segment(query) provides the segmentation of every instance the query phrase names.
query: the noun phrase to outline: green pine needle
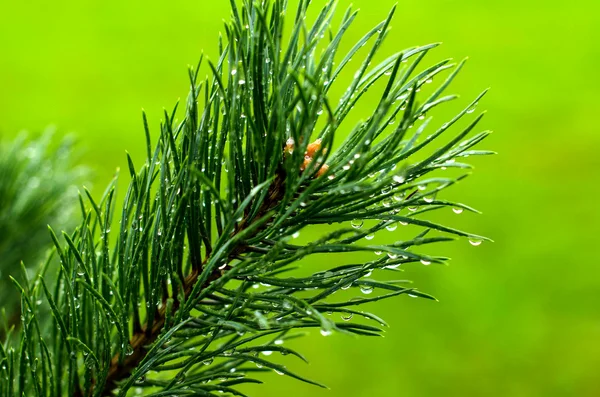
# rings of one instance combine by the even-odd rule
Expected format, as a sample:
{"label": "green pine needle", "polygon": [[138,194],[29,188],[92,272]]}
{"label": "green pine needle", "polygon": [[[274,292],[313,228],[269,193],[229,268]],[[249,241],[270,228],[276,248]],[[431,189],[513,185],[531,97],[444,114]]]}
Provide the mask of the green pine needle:
{"label": "green pine needle", "polygon": [[[470,207],[443,199],[442,192],[470,173],[465,157],[492,153],[471,149],[490,133],[475,133],[481,115],[461,129],[460,120],[470,118],[483,94],[470,103],[458,115],[435,128],[429,114],[457,96],[444,93],[463,65],[445,61],[423,66],[425,57],[437,44],[406,49],[376,63],[395,10],[384,21],[366,34],[347,54],[340,54],[340,46],[357,13],[349,8],[336,31],[331,24],[337,3],[328,1],[311,25],[305,19],[309,1],[300,1],[296,15],[289,19],[286,0],[243,1],[241,5],[232,0],[232,17],[219,44],[220,55],[189,70],[191,89],[181,121],[176,122],[176,109],[164,115],[158,142],[152,144],[145,116],[147,160],[141,167],[128,158],[131,180],[122,205],[115,204],[115,182],[98,201],[87,193],[81,198],[82,216],[78,229],[55,240],[61,267],[50,280],[32,279],[19,284],[23,296],[22,331],[0,349],[0,396],[22,395],[128,396],[140,387],[147,396],[192,395],[243,395],[237,387],[258,382],[259,372],[274,371],[319,386],[270,358],[270,351],[304,357],[284,344],[309,327],[328,335],[333,332],[378,337],[385,322],[373,314],[361,311],[366,304],[388,298],[407,296],[436,299],[401,280],[374,280],[371,275],[392,275],[411,263],[442,264],[448,259],[423,251],[431,244],[465,237],[477,245],[486,238],[425,218],[435,210],[476,211]],[[370,241],[386,229],[393,230],[405,224],[412,237],[392,244]],[[311,275],[302,270],[303,261],[316,254],[327,255],[331,265]],[[367,98],[372,112],[365,120],[349,126],[354,105]],[[355,66],[354,77],[338,102],[329,91],[343,84],[342,76]],[[51,311],[55,321],[50,329],[39,329],[37,319],[41,310]],[[342,253],[362,253],[374,258],[344,263]]]}

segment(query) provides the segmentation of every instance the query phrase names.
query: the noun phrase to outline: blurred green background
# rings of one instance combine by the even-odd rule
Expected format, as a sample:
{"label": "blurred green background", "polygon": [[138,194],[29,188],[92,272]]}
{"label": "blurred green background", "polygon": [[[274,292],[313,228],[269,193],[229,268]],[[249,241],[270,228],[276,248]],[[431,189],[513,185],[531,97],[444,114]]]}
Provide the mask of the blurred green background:
{"label": "blurred green background", "polygon": [[[330,386],[331,390],[322,390],[274,375],[266,377],[266,384],[248,391],[256,396],[419,396],[600,396],[600,275],[598,254],[600,171],[598,109],[600,54],[600,3],[596,0],[549,1],[509,0],[498,2],[435,0],[427,1],[401,1],[387,48],[389,52],[414,45],[441,41],[445,44],[429,56],[430,63],[448,57],[471,59],[451,91],[462,94],[462,104],[488,86],[493,88],[479,108],[490,110],[483,127],[496,131],[482,147],[500,152],[496,157],[476,160],[477,173],[450,194],[483,211],[485,216],[447,216],[451,225],[489,236],[497,242],[474,248],[462,241],[445,246],[443,252],[453,258],[453,266],[408,269],[406,276],[440,299],[439,303],[410,299],[397,299],[368,308],[386,318],[392,327],[383,339],[369,340],[337,335],[326,338],[316,335],[300,342],[312,365],[293,368]],[[164,106],[170,109],[178,98],[187,96],[186,65],[196,63],[203,48],[208,56],[216,55],[216,37],[229,13],[228,1],[178,0],[162,1],[5,1],[0,2],[0,135],[11,137],[23,129],[38,133],[51,123],[64,133],[75,132],[87,153],[82,161],[97,171],[92,190],[99,195],[117,167],[125,167],[125,149],[140,163],[144,152],[141,107],[145,108],[156,128]],[[385,17],[394,0],[354,0],[363,11],[346,40],[347,46]],[[364,117],[370,109],[356,109]]]}

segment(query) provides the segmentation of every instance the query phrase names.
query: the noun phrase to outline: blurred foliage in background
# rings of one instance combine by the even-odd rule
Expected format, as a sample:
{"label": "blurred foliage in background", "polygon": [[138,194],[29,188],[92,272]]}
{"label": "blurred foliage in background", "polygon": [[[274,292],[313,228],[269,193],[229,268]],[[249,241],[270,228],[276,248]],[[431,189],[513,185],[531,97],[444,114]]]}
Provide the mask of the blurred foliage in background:
{"label": "blurred foliage in background", "polygon": [[[417,300],[394,300],[374,307],[393,327],[383,340],[355,339],[340,335],[324,338],[318,335],[302,341],[312,366],[294,369],[328,384],[332,390],[319,390],[274,375],[265,379],[266,385],[249,393],[266,397],[282,395],[343,396],[600,396],[600,272],[596,265],[600,212],[597,207],[600,165],[597,105],[600,82],[595,76],[600,64],[600,3],[594,0],[578,0],[567,2],[534,0],[493,2],[437,0],[401,2],[388,45],[398,49],[442,40],[445,44],[431,54],[440,58],[470,56],[470,61],[452,89],[463,95],[463,102],[448,107],[448,115],[489,85],[493,89],[481,106],[491,110],[484,124],[497,132],[485,145],[501,154],[493,159],[478,160],[478,172],[459,187],[461,200],[483,211],[485,216],[447,214],[452,225],[491,237],[497,242],[476,247],[453,243],[443,250],[455,259],[452,267],[407,267],[406,278],[417,280],[418,287],[439,297],[440,303]],[[215,38],[229,9],[228,2],[180,0],[160,1],[49,2],[29,1],[0,3],[0,137],[12,137],[20,130],[40,131],[52,123],[64,131],[74,131],[87,149],[84,161],[96,171],[95,192],[99,196],[118,166],[126,167],[125,150],[139,163],[145,157],[140,107],[144,107],[155,127],[164,108],[187,94],[186,64],[196,64],[202,49],[214,60],[216,52]],[[354,42],[370,27],[384,18],[395,0],[353,1],[363,11],[346,40],[346,46]]]}
{"label": "blurred foliage in background", "polygon": [[5,139],[0,140],[0,284],[0,308],[7,317],[10,325],[14,323],[14,316],[19,314],[19,296],[12,287],[9,275],[21,280],[22,271],[20,267],[21,261],[35,272],[35,267],[49,251],[51,240],[48,230],[48,224],[56,225],[59,229],[68,230],[74,225],[75,206],[77,202],[77,185],[82,183],[87,173],[86,169],[76,164],[73,138],[63,138],[56,135],[52,129],[48,129],[39,139],[31,140],[23,133],[11,140]]}

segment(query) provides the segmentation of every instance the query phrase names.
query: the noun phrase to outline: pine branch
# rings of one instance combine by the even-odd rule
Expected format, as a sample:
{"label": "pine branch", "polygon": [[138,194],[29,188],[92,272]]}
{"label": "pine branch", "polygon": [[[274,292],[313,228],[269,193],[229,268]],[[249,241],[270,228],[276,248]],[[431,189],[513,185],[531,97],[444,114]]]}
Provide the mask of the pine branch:
{"label": "pine branch", "polygon": [[[163,304],[158,313],[157,318],[151,330],[147,329],[142,329],[132,335],[130,343],[133,353],[126,357],[124,363],[120,363],[120,355],[118,354],[112,359],[104,389],[104,395],[112,395],[112,391],[118,388],[118,382],[129,377],[135,368],[144,358],[147,352],[145,348],[154,343],[159,336],[165,324],[167,306]],[[271,186],[269,195],[260,211],[261,215],[267,212],[281,199],[281,182],[284,178],[281,178]],[[192,272],[185,280],[183,284],[184,296],[186,301],[190,296],[193,288],[202,272],[202,267],[199,272]],[[213,272],[203,286],[204,289],[212,282],[218,279],[220,275],[220,271],[218,270]],[[243,255],[247,247],[240,245],[233,250],[232,257]],[[238,224],[234,235],[238,234],[245,230],[245,224],[249,221],[245,218]],[[175,299],[170,309],[175,312],[179,309],[180,301]],[[207,265],[205,260],[203,266]]]}
{"label": "pine branch", "polygon": [[[98,202],[86,191],[81,197],[81,223],[74,233],[52,234],[60,264],[57,272],[42,265],[37,278],[14,282],[23,297],[22,330],[3,345],[0,354],[0,396],[23,395],[127,396],[140,387],[146,396],[238,394],[245,383],[261,383],[254,375],[271,370],[320,387],[270,358],[273,351],[303,359],[301,354],[285,346],[288,340],[302,335],[304,328],[316,328],[325,336],[335,332],[378,337],[386,323],[374,314],[359,310],[359,306],[399,296],[436,299],[414,288],[407,280],[375,280],[372,275],[397,274],[404,266],[443,264],[448,258],[422,253],[429,245],[464,237],[476,245],[487,239],[425,218],[437,210],[474,211],[470,206],[441,199],[444,190],[464,179],[470,166],[461,159],[492,152],[473,150],[490,132],[472,134],[482,117],[478,116],[462,130],[457,124],[472,114],[483,93],[456,116],[434,129],[430,113],[456,96],[443,94],[462,67],[444,61],[422,68],[423,60],[436,44],[406,49],[372,66],[389,31],[393,13],[364,36],[345,56],[337,54],[343,37],[358,14],[349,8],[336,32],[331,28],[336,2],[327,2],[311,25],[306,24],[307,1],[300,1],[291,29],[285,29],[286,0],[232,3],[232,18],[219,42],[219,58],[189,69],[190,91],[182,121],[176,121],[177,108],[164,116],[158,141],[154,146],[145,116],[147,160],[139,169],[128,157],[130,183],[121,206],[116,204],[114,182]],[[327,255],[331,264],[308,276],[296,268],[316,254]],[[330,90],[364,56],[340,101],[333,100]],[[373,239],[384,230],[395,231],[399,226],[413,237],[390,244]],[[350,128],[348,118],[357,104],[373,108],[369,117]],[[337,253],[374,253],[371,261],[343,263]],[[55,323],[47,330],[37,320],[42,309],[51,310]],[[320,238],[297,237],[304,230],[309,237],[327,230]],[[324,313],[341,315],[339,322]],[[211,74],[200,80],[201,69]],[[453,138],[444,137],[456,128]]]}

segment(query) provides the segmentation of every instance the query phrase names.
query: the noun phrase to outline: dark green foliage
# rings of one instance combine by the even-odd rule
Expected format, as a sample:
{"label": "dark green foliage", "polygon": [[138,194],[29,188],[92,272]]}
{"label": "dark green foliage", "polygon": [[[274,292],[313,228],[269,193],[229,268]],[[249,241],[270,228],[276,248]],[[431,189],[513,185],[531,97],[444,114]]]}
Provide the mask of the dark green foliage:
{"label": "dark green foliage", "polygon": [[[306,2],[301,2],[291,28],[284,30],[285,0],[235,3],[217,61],[207,61],[210,77],[200,80],[200,66],[189,71],[191,90],[181,122],[176,122],[176,109],[164,115],[159,141],[153,146],[147,132],[147,162],[138,168],[129,160],[131,181],[122,206],[115,206],[115,184],[111,185],[101,199],[95,200],[87,193],[81,198],[82,222],[73,234],[53,235],[61,266],[48,285],[39,278],[22,283],[24,310],[20,344],[0,352],[4,374],[0,383],[0,394],[10,396],[13,390],[39,396],[73,395],[78,396],[133,395],[139,387],[146,396],[193,395],[197,396],[240,395],[238,385],[257,382],[258,373],[272,370],[312,383],[271,360],[268,351],[303,357],[281,344],[306,328],[316,328],[324,335],[334,332],[370,336],[380,335],[383,320],[360,309],[367,303],[399,295],[434,299],[403,281],[377,281],[369,276],[399,271],[398,266],[414,262],[443,263],[447,259],[422,252],[426,245],[462,237],[478,242],[485,239],[426,219],[431,211],[444,208],[473,209],[438,198],[440,192],[466,176],[440,171],[447,168],[468,169],[462,158],[490,152],[472,150],[489,132],[470,134],[482,117],[476,117],[462,130],[456,122],[472,113],[480,97],[437,129],[430,129],[427,113],[456,96],[442,94],[462,66],[443,61],[422,68],[423,58],[436,44],[407,49],[371,66],[385,37],[393,14],[371,31],[346,55],[337,54],[341,39],[357,14],[348,9],[337,32],[330,28],[335,2],[325,5],[313,25],[305,25]],[[306,276],[294,270],[300,261],[318,253],[331,256],[330,263],[339,262],[337,254],[362,251],[382,253],[367,263],[336,264]],[[341,101],[330,102],[328,92],[364,45],[371,45]],[[371,89],[379,92],[370,116],[347,133],[345,122],[355,103]],[[370,245],[371,235],[399,223],[411,225],[415,237],[391,244]],[[40,330],[37,323],[38,299],[52,310],[55,323],[50,330]],[[295,238],[302,229],[328,223],[330,232],[309,241]],[[431,80],[442,81],[436,89],[418,91]],[[334,140],[343,124],[345,142]],[[341,315],[348,321],[333,321]]]}
{"label": "dark green foliage", "polygon": [[82,182],[85,170],[75,164],[73,157],[73,144],[69,138],[57,144],[52,142],[53,134],[49,131],[40,138],[33,140],[23,134],[13,141],[0,141],[0,286],[0,308],[6,311],[8,317],[18,313],[18,296],[10,286],[10,275],[21,277],[20,261],[29,267],[36,264],[44,257],[52,243],[47,231],[48,224],[67,230],[74,225],[73,220],[74,210],[77,203],[77,185]]}

